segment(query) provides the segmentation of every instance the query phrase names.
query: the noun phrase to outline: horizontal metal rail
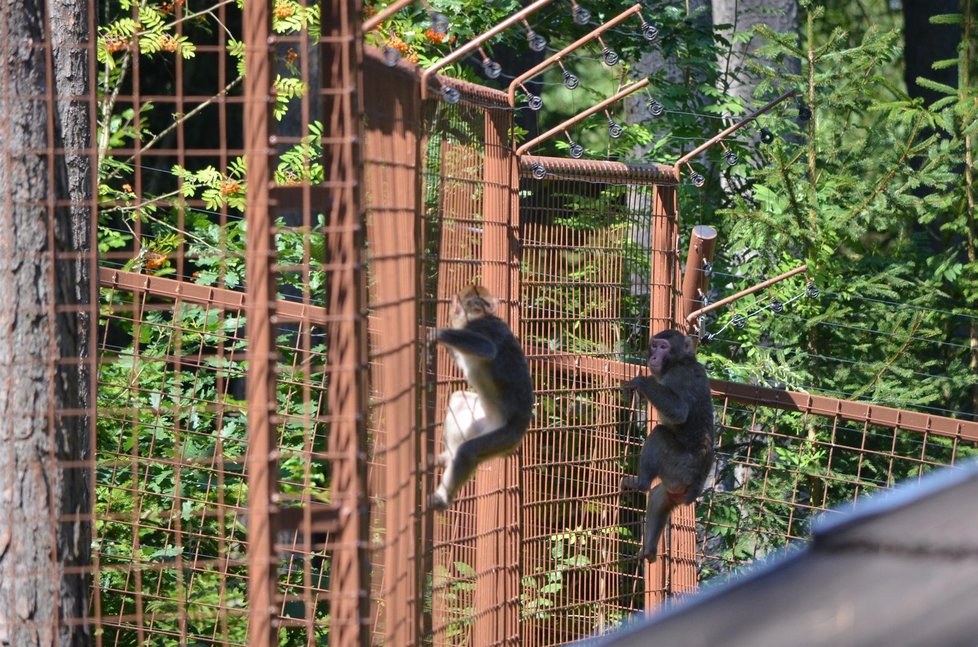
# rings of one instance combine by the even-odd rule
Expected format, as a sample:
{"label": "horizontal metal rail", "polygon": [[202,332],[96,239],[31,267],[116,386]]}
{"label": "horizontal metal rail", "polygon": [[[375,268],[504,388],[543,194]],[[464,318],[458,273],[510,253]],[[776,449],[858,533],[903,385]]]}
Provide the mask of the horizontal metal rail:
{"label": "horizontal metal rail", "polygon": [[[963,439],[978,442],[978,422],[964,420],[868,403],[711,379],[711,391],[715,397],[728,398],[733,401],[838,418],[851,421]],[[100,286],[147,293],[166,298],[180,298],[188,302],[240,310],[245,309],[245,293],[108,268],[99,268]],[[645,368],[638,364],[568,353],[556,353],[541,349],[528,349],[528,356],[532,359],[553,364],[567,370],[575,370],[591,376],[627,380],[639,374]],[[325,308],[286,301],[277,301],[277,315],[284,319],[323,325],[330,320]]]}
{"label": "horizontal metal rail", "polygon": [[[926,433],[978,442],[978,422],[959,419],[867,403],[811,394],[736,383],[720,380],[711,380],[711,391],[714,397],[726,398],[740,403],[767,406],[775,408],[910,431]],[[626,380],[639,374],[645,368],[637,364],[565,353],[557,353],[541,350],[537,355],[528,355],[533,360],[548,362],[568,370],[573,370],[596,377],[608,377]]]}
{"label": "horizontal metal rail", "polygon": [[[103,267],[99,269],[99,283],[101,287],[114,288],[135,292],[144,292],[165,298],[178,299],[202,305],[211,305],[225,309],[245,311],[246,305],[246,294],[242,292],[138,273]],[[276,305],[276,316],[281,321],[303,321],[318,325],[325,325],[336,318],[328,315],[326,308],[312,305],[282,300],[277,300]]]}

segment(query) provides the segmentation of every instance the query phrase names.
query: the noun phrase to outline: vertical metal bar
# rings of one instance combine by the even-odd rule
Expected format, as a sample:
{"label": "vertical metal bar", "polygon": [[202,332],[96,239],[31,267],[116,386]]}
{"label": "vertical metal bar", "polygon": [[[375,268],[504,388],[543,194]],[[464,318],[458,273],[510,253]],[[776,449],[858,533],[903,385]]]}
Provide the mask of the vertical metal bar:
{"label": "vertical metal bar", "polygon": [[246,249],[248,357],[247,396],[248,404],[248,505],[249,645],[274,647],[277,643],[277,632],[273,623],[277,577],[272,516],[276,486],[277,466],[273,418],[276,406],[275,385],[275,337],[273,326],[275,311],[275,279],[272,267],[274,251],[268,193],[271,180],[269,161],[269,130],[271,73],[269,55],[269,2],[248,2],[244,12],[245,53],[248,74],[245,80],[244,130],[249,179],[247,186],[247,245]]}
{"label": "vertical metal bar", "polygon": [[655,334],[674,325],[675,317],[673,287],[678,268],[676,263],[677,255],[675,250],[678,228],[677,186],[660,184],[655,186],[652,224],[651,251],[652,255],[650,285],[651,297],[650,326],[651,334]]}
{"label": "vertical metal bar", "polygon": [[[654,193],[651,240],[650,313],[650,334],[655,334],[665,329],[673,327],[675,318],[673,288],[677,269],[675,249],[678,226],[677,186],[659,184],[654,187]],[[647,613],[665,602],[669,584],[668,564],[666,559],[659,559],[651,565],[646,566],[645,609]],[[657,424],[657,413],[652,407],[649,422],[648,433]]]}
{"label": "vertical metal bar", "polygon": [[333,504],[339,507],[340,528],[335,539],[330,578],[330,645],[368,645],[370,635],[365,623],[369,616],[367,464],[365,458],[368,354],[364,313],[366,307],[364,272],[365,259],[361,153],[362,131],[362,47],[357,0],[329,0],[322,4],[322,60],[324,113],[327,126],[323,141],[324,159],[329,165],[325,176],[330,183],[326,237],[327,254],[333,269],[328,278],[327,310],[333,318],[328,326],[328,366],[330,373],[328,396],[330,416],[329,452],[334,456],[332,479]]}
{"label": "vertical metal bar", "polygon": [[[424,600],[427,591],[431,594],[430,611],[420,613],[420,638],[432,644],[434,620],[438,607],[438,597],[434,592],[433,582],[429,588],[425,580],[434,572],[436,531],[435,515],[426,509],[425,501],[434,488],[435,474],[421,466],[419,470],[420,479],[422,512],[416,526],[419,530],[418,543],[421,570],[419,576],[418,589],[419,601]],[[435,456],[437,451],[435,425],[437,419],[436,396],[438,377],[438,354],[422,345],[419,356],[420,380],[416,421],[420,431],[421,457]],[[424,215],[425,193],[427,182],[427,147],[430,134],[426,128],[427,119],[425,102],[419,102],[415,156],[417,163],[414,182],[415,202],[419,207],[415,232],[415,247],[421,255],[437,238],[430,228],[430,219]],[[419,339],[423,339],[427,325],[437,321],[438,306],[434,299],[429,299],[431,290],[438,296],[439,282],[426,280],[431,262],[419,255],[419,271],[415,279],[418,301]]]}
{"label": "vertical metal bar", "polygon": [[376,115],[371,111],[366,120],[367,191],[370,198],[370,222],[368,232],[375,283],[373,312],[378,323],[377,346],[373,352],[380,377],[381,401],[377,418],[383,421],[386,452],[384,542],[384,580],[380,594],[384,610],[385,641],[392,645],[414,645],[419,641],[420,588],[423,577],[418,551],[419,539],[420,429],[418,425],[419,400],[418,307],[420,293],[417,236],[419,204],[417,142],[420,119],[416,77],[396,73],[374,57],[365,60],[365,97],[367,106],[383,106]]}
{"label": "vertical metal bar", "polygon": [[685,332],[689,333],[700,327],[691,323],[687,320],[688,314],[696,309],[705,305],[703,296],[707,287],[709,277],[705,269],[706,265],[712,261],[717,234],[715,229],[706,225],[699,225],[692,228],[688,255],[682,282],[682,296],[683,302],[680,312],[680,325],[685,326]]}
{"label": "vertical metal bar", "polygon": [[[476,551],[475,640],[478,645],[519,645],[519,564],[520,530],[517,520],[521,509],[520,464],[518,455],[492,460],[480,467],[476,477]],[[501,313],[514,331],[519,330],[518,311],[519,290],[517,241],[518,237],[517,208],[514,204],[517,161],[507,146],[512,112],[488,109],[485,113],[485,147],[483,221],[483,282],[500,300]]]}

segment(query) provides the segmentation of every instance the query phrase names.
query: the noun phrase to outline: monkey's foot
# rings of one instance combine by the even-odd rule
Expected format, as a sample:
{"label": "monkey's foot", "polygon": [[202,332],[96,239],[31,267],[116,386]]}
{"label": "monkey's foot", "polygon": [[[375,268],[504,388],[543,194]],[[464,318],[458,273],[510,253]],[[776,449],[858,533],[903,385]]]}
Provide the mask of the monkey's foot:
{"label": "monkey's foot", "polygon": [[655,548],[652,548],[650,552],[643,549],[639,554],[639,558],[642,559],[651,564],[655,562],[657,557],[657,553]]}
{"label": "monkey's foot", "polygon": [[429,500],[429,507],[435,510],[442,511],[447,510],[450,506],[452,504],[440,487],[436,492],[432,494]]}

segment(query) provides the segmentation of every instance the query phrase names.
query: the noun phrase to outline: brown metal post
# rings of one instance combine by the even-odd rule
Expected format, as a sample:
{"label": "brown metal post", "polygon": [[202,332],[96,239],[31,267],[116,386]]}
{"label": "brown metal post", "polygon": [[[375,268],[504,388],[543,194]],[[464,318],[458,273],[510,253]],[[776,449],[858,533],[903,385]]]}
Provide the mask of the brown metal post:
{"label": "brown metal post", "polygon": [[717,234],[716,230],[706,225],[699,225],[692,228],[688,254],[682,284],[682,296],[683,304],[681,308],[680,325],[685,327],[688,335],[699,327],[689,322],[686,318],[689,313],[704,305],[704,295],[709,278],[705,268],[712,261]]}
{"label": "brown metal post", "polygon": [[[679,270],[677,242],[678,228],[678,216],[677,193],[675,185],[656,185],[652,235],[651,301],[650,330],[652,334],[676,326],[677,312]],[[649,613],[665,601],[665,595],[688,590],[696,585],[695,562],[695,518],[693,504],[675,509],[671,516],[669,532],[664,534],[663,541],[668,540],[666,556],[646,568],[646,592],[645,609]],[[653,416],[650,420],[650,429],[657,422]],[[678,184],[678,170],[675,180]]]}
{"label": "brown metal post", "polygon": [[268,39],[269,31],[269,3],[256,2],[245,5],[244,22],[246,63],[249,73],[245,80],[245,144],[249,174],[247,189],[247,322],[249,367],[247,382],[248,416],[248,562],[249,644],[257,647],[278,645],[277,632],[274,625],[277,566],[274,551],[274,530],[272,519],[277,484],[275,478],[278,471],[273,418],[276,408],[275,381],[275,335],[273,327],[276,289],[272,266],[274,251],[269,207],[270,167],[269,127],[271,75]]}
{"label": "brown metal post", "polygon": [[[475,645],[519,645],[520,525],[522,498],[520,483],[520,453],[503,459],[494,459],[481,466],[476,477],[476,524]],[[485,112],[485,130],[483,276],[484,283],[500,300],[500,312],[514,331],[519,330],[519,270],[517,244],[518,230],[516,197],[517,161],[507,143],[512,120],[512,111],[490,109]]]}
{"label": "brown metal post", "polygon": [[327,328],[329,381],[328,398],[330,417],[329,450],[333,458],[332,488],[333,504],[339,508],[340,527],[334,538],[330,583],[330,645],[369,645],[369,630],[365,623],[369,617],[367,464],[365,459],[368,351],[365,315],[365,221],[362,209],[362,75],[363,54],[356,0],[331,0],[322,4],[323,108],[328,130],[324,133],[324,159],[328,165],[325,176],[330,186],[325,234],[328,258],[333,268],[328,279],[327,309],[333,319]]}
{"label": "brown metal post", "polygon": [[[651,297],[650,328],[651,335],[673,326],[676,317],[674,288],[678,269],[678,252],[676,248],[678,231],[678,218],[677,191],[675,185],[655,185],[651,241],[652,256],[650,284]],[[678,172],[675,178],[678,184]]]}
{"label": "brown metal post", "polygon": [[420,428],[418,421],[420,391],[418,386],[419,362],[417,338],[418,306],[420,293],[418,252],[419,203],[418,174],[420,107],[415,76],[391,72],[378,58],[369,56],[365,61],[365,89],[367,106],[383,106],[366,114],[366,185],[369,198],[369,236],[374,283],[372,315],[377,323],[377,335],[372,360],[381,397],[376,418],[384,421],[385,491],[381,492],[384,500],[384,575],[380,590],[386,643],[393,645],[414,645],[420,641],[421,587],[424,572],[420,564],[419,543]]}

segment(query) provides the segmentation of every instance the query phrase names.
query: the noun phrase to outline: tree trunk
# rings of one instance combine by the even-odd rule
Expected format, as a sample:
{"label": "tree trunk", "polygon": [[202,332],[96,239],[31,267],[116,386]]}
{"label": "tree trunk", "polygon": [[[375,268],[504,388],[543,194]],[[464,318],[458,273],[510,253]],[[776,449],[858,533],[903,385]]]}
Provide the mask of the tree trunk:
{"label": "tree trunk", "polygon": [[91,245],[93,180],[89,34],[93,33],[86,4],[54,0],[47,6],[28,0],[2,0],[4,76],[0,77],[0,237],[0,387],[0,646],[89,645],[91,633],[85,622],[91,542],[90,459],[90,418],[84,413],[93,405],[91,335],[93,299],[91,280],[94,258]]}
{"label": "tree trunk", "polygon": [[927,106],[945,95],[917,84],[917,78],[922,77],[951,86],[956,88],[958,81],[958,69],[953,66],[935,70],[932,66],[937,60],[952,59],[958,56],[957,48],[961,41],[961,30],[958,24],[932,24],[928,21],[932,15],[958,13],[961,9],[960,0],[903,0],[904,31],[904,54],[905,64],[904,77],[910,96],[923,98]]}
{"label": "tree trunk", "polygon": [[[749,32],[755,24],[766,24],[774,31],[781,33],[795,32],[798,27],[798,11],[797,0],[712,0],[713,18],[714,25],[731,25],[730,32],[724,34],[731,42],[731,48],[725,55],[721,55],[719,62],[720,72],[719,89],[731,96],[739,98],[749,105],[760,79],[753,75],[746,69],[745,62],[753,53],[760,44],[756,37],[744,42],[732,42],[732,34],[742,32]],[[794,72],[798,72],[800,61],[788,62]]]}

